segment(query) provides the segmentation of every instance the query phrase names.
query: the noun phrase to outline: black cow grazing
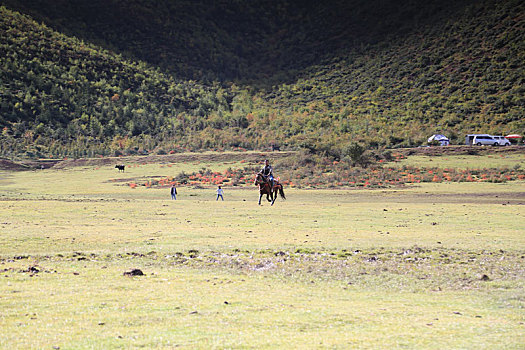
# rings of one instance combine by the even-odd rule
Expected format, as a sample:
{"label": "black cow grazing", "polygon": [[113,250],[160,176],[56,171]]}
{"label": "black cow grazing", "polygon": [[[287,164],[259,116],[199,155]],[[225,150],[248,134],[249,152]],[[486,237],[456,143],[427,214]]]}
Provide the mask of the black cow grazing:
{"label": "black cow grazing", "polygon": [[116,165],[115,168],[117,168],[119,171],[120,173],[121,171],[124,172],[125,170],[125,165]]}

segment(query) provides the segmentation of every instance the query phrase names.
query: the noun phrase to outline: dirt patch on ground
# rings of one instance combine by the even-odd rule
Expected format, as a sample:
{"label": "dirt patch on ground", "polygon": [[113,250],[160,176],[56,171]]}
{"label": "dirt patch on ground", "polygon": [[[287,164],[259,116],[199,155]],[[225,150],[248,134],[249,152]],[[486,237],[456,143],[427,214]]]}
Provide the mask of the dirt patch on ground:
{"label": "dirt patch on ground", "polygon": [[186,153],[166,155],[133,156],[119,157],[97,158],[87,158],[64,160],[56,164],[53,168],[60,169],[81,166],[99,166],[117,164],[141,164],[156,163],[160,164],[192,162],[235,162],[243,160],[248,161],[255,161],[259,162],[266,158],[273,160],[285,158],[295,154],[295,152],[263,152],[259,153],[255,152],[228,152],[226,153]]}
{"label": "dirt patch on ground", "polygon": [[18,163],[5,159],[0,159],[0,170],[15,171],[19,171],[30,170],[31,168],[26,165],[25,165]]}
{"label": "dirt patch on ground", "polygon": [[[193,162],[237,162],[243,160],[249,162],[260,162],[266,158],[270,159],[272,162],[281,159],[296,155],[296,152],[291,151],[287,152],[242,152],[186,153],[163,155],[131,156],[118,157],[96,158],[69,159],[55,162],[52,167],[59,169],[81,166],[103,166],[121,164],[136,164],[159,163],[159,164]],[[446,147],[424,147],[400,149],[392,150],[393,153],[398,153],[405,156],[416,155],[438,156],[453,155],[466,155],[505,154],[525,154],[525,147],[521,146],[495,147],[461,146],[448,146]]]}
{"label": "dirt patch on ground", "polygon": [[[99,255],[94,253],[76,252],[42,256],[0,256],[0,263],[4,265],[20,260],[22,265],[4,267],[0,271],[9,277],[16,273],[32,274],[51,273],[63,273],[54,269],[44,268],[48,261],[62,262],[81,261],[86,264],[101,264],[112,261],[128,264],[136,264],[154,269],[159,266],[172,266],[201,269],[208,271],[230,271],[251,274],[266,274],[288,279],[301,280],[311,284],[327,280],[366,288],[374,288],[410,291],[425,290],[431,291],[485,289],[488,282],[515,286],[515,291],[521,294],[524,271],[523,262],[525,251],[519,249],[508,251],[500,250],[474,250],[443,248],[412,247],[392,249],[379,248],[375,249],[355,249],[313,250],[300,248],[291,250],[266,250],[252,251],[237,249],[221,252],[212,251],[200,252],[194,249],[182,252],[160,252],[151,251],[146,253],[132,252]],[[139,269],[124,272],[124,276],[143,276],[144,272]],[[26,265],[25,260],[38,260],[41,265]],[[215,279],[209,283],[222,283]]]}
{"label": "dirt patch on ground", "polygon": [[124,163],[123,158],[82,158],[78,159],[67,159],[59,162],[52,167],[58,169],[62,169],[74,167],[93,166],[101,166],[113,164],[115,165]]}
{"label": "dirt patch on ground", "polygon": [[[88,166],[102,166],[122,164],[124,165],[156,163],[160,164],[192,162],[237,162],[243,160],[249,162],[262,162],[263,159],[267,158],[274,161],[292,156],[297,152],[290,151],[288,152],[237,152],[193,153],[186,153],[163,155],[131,156],[98,158],[88,158],[57,160],[49,159],[14,161],[4,159],[0,159],[0,170],[16,171],[53,168],[60,169]],[[401,154],[406,157],[412,155],[440,156],[453,155],[475,155],[498,154],[525,154],[525,146],[493,147],[463,146],[448,146],[446,147],[424,147],[397,149],[392,150],[393,153]]]}
{"label": "dirt patch on ground", "polygon": [[[425,203],[454,203],[477,204],[483,203],[484,204],[518,205],[525,205],[525,192],[516,192],[512,193],[462,193],[454,194],[450,193],[444,194],[435,194],[431,193],[427,194],[408,195],[407,198],[410,202],[415,201]],[[400,195],[395,198],[399,201],[401,195]]]}
{"label": "dirt patch on ground", "polygon": [[33,160],[15,161],[4,159],[0,159],[0,170],[13,171],[25,171],[30,170],[45,169],[50,168],[60,162],[59,160]]}

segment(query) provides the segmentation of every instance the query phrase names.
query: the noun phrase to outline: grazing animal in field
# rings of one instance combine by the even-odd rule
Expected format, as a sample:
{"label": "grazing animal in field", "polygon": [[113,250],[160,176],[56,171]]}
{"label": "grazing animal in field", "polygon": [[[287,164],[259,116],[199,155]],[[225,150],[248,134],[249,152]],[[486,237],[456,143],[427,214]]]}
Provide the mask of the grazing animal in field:
{"label": "grazing animal in field", "polygon": [[278,181],[274,180],[273,188],[272,189],[270,183],[260,172],[256,176],[255,185],[259,187],[259,194],[260,194],[258,203],[260,206],[262,196],[266,194],[266,197],[269,202],[271,202],[272,207],[277,198],[278,192],[282,199],[286,199],[284,192],[283,187]]}
{"label": "grazing animal in field", "polygon": [[123,275],[126,276],[144,276],[144,273],[139,269],[133,269],[130,271],[124,272]]}
{"label": "grazing animal in field", "polygon": [[117,168],[119,171],[120,173],[121,171],[124,172],[125,170],[125,165],[116,165],[115,168]]}

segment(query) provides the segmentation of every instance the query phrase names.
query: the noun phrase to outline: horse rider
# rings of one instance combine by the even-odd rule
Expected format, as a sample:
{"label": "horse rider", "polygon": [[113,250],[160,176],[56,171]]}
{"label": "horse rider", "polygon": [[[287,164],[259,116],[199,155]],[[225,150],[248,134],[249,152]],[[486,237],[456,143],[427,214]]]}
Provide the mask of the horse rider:
{"label": "horse rider", "polygon": [[269,160],[265,160],[265,165],[259,173],[262,175],[265,180],[265,181],[270,183],[270,189],[273,190],[274,184],[273,168],[272,167],[269,163]]}

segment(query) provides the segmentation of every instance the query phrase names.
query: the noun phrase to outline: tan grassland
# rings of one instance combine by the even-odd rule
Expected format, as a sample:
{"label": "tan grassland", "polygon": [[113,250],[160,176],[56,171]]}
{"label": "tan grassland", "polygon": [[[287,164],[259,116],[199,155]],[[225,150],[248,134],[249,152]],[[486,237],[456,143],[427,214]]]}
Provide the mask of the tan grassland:
{"label": "tan grassland", "polygon": [[[525,183],[446,183],[371,190],[321,190],[285,188],[286,202],[279,198],[274,206],[257,204],[257,191],[254,186],[225,188],[225,201],[215,201],[215,188],[178,187],[178,201],[170,201],[169,188],[128,187],[127,181],[155,176],[172,176],[206,167],[217,171],[242,166],[239,159],[214,161],[212,155],[205,162],[139,163],[119,174],[112,164],[72,166],[34,171],[0,172],[0,349],[225,348],[407,348],[522,349],[525,329]],[[498,158],[498,166],[513,166],[517,160],[511,157],[507,163]],[[144,276],[124,276],[131,269],[140,269]]]}

